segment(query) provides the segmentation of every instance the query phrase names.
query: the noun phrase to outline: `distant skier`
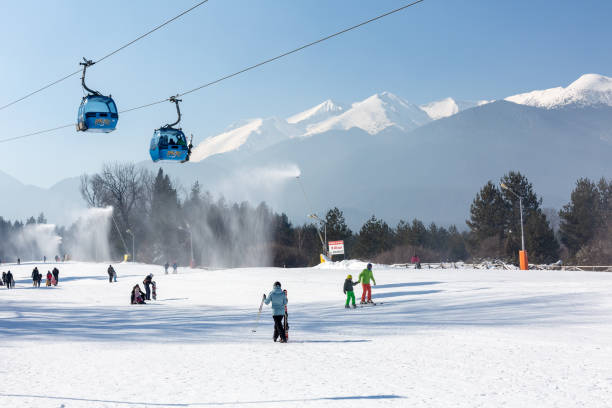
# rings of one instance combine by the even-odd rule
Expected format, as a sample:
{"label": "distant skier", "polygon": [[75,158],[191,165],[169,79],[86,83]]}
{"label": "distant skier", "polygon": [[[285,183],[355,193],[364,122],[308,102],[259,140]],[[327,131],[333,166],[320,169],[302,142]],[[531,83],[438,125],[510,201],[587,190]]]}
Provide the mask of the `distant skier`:
{"label": "distant skier", "polygon": [[56,286],[59,282],[59,269],[56,267],[54,267],[52,271],[52,273],[54,280],[54,286]]}
{"label": "distant skier", "polygon": [[285,307],[287,304],[287,297],[281,288],[281,284],[278,281],[273,284],[273,289],[267,297],[264,293],[263,298],[266,305],[272,303],[272,309],[274,324],[274,330],[273,339],[275,343],[280,335],[280,343],[286,343],[286,336],[283,323],[283,319],[285,314]]}
{"label": "distant skier", "polygon": [[172,266],[173,268],[173,274],[176,274],[177,272],[177,270],[178,266],[176,262],[174,262]]}
{"label": "distant skier", "polygon": [[[371,289],[370,280],[372,280],[373,284],[376,285],[376,282],[373,275],[372,268],[372,264],[368,263],[366,268],[360,273],[358,282],[361,282],[363,290],[361,299],[360,304],[369,303],[373,303],[371,299]],[[367,295],[367,301],[365,300]]]}
{"label": "distant skier", "polygon": [[146,292],[145,299],[147,300],[151,300],[151,287],[153,275],[151,272],[149,275],[147,275],[143,281],[143,283],[145,287]]}
{"label": "distant skier", "polygon": [[17,264],[20,265],[20,258],[17,258]]}
{"label": "distant skier", "polygon": [[46,256],[43,256],[43,261],[45,264],[47,259]]}
{"label": "distant skier", "polygon": [[109,265],[107,272],[109,276],[109,283],[112,283],[114,277],[116,283],[116,273],[112,265]]}
{"label": "distant skier", "polygon": [[411,261],[411,263],[414,264],[416,269],[421,269],[421,266],[420,259],[416,253],[412,256]]}
{"label": "distant skier", "polygon": [[3,271],[2,274],[2,285],[5,285],[6,283],[6,272]]}
{"label": "distant skier", "polygon": [[169,266],[170,266],[168,262],[167,261],[164,265],[165,274],[168,274],[168,270]]}
{"label": "distant skier", "polygon": [[12,274],[10,270],[6,273],[5,283],[6,282],[7,289],[15,288],[14,287],[14,279]]}
{"label": "distant skier", "polygon": [[349,308],[349,303],[351,300],[352,304],[352,308],[356,308],[355,300],[355,296],[353,287],[359,284],[359,282],[353,282],[352,279],[352,275],[349,274],[346,279],[344,283],[344,289],[343,287],[344,292],[347,296],[345,306],[345,308]]}

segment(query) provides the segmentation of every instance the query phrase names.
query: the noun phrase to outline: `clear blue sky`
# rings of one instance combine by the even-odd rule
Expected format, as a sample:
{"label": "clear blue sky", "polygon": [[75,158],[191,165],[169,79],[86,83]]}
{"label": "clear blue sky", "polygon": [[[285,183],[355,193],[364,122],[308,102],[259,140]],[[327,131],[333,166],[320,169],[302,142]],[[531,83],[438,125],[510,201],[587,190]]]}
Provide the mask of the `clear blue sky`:
{"label": "clear blue sky", "polygon": [[[424,103],[450,96],[462,100],[495,99],[526,91],[566,85],[587,72],[612,76],[612,55],[610,51],[612,4],[609,0],[555,1],[427,0],[421,4],[330,41],[184,98],[182,126],[199,141],[221,131],[234,122],[252,117],[289,116],[330,98],[347,104],[380,91],[390,91],[414,103]],[[408,2],[397,0],[210,0],[208,4],[92,68],[87,77],[90,87],[113,95],[120,110],[157,100],[194,87]],[[103,2],[23,0],[3,3],[0,30],[0,105],[77,69],[79,60],[84,56],[95,60],[197,2],[196,1],[110,0]],[[97,171],[104,161],[148,160],[147,148],[153,129],[174,119],[174,108],[169,103],[121,116],[117,131],[107,135],[76,133],[72,128],[2,145],[1,170],[29,184],[48,186],[66,177]],[[2,138],[74,122],[81,95],[79,75],[1,112]]]}

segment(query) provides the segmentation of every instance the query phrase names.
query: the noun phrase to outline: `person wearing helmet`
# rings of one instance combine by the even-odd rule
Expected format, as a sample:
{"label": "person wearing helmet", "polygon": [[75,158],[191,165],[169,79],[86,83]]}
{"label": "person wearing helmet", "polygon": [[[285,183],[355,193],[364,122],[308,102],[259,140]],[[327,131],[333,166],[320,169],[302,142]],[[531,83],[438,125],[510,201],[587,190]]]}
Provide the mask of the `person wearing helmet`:
{"label": "person wearing helmet", "polygon": [[287,299],[286,295],[281,288],[281,283],[277,281],[273,284],[273,289],[267,296],[263,293],[263,298],[266,305],[271,304],[274,323],[274,330],[273,339],[275,343],[280,335],[280,343],[286,343],[286,336],[283,323],[283,320],[285,312],[285,307],[287,304]]}
{"label": "person wearing helmet", "polygon": [[352,308],[356,308],[355,300],[355,296],[354,292],[353,287],[359,283],[360,282],[353,282],[352,279],[352,275],[349,274],[346,279],[344,283],[344,289],[343,287],[344,292],[347,296],[345,306],[345,308],[349,308],[349,303],[351,300],[352,304]]}
{"label": "person wearing helmet", "polygon": [[[360,304],[369,303],[373,303],[371,299],[371,290],[370,279],[376,286],[376,282],[373,275],[372,268],[372,264],[368,262],[367,268],[362,271],[359,276],[358,283],[361,282],[363,290],[361,299]],[[367,295],[367,301],[365,300]]]}

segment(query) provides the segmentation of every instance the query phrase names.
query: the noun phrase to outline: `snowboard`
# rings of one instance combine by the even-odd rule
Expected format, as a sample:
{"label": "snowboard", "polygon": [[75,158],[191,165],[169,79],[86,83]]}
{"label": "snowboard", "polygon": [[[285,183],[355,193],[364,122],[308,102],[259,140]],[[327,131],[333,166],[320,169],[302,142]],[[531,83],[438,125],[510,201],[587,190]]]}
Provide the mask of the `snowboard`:
{"label": "snowboard", "polygon": [[[288,316],[287,305],[285,305],[284,324],[285,337],[288,342],[289,338],[289,334],[288,332],[289,328],[288,321]],[[287,296],[287,289],[283,290],[286,298]]]}
{"label": "snowboard", "polygon": [[156,291],[156,282],[154,281],[151,282],[152,288],[152,299],[155,300],[156,300],[157,296]]}

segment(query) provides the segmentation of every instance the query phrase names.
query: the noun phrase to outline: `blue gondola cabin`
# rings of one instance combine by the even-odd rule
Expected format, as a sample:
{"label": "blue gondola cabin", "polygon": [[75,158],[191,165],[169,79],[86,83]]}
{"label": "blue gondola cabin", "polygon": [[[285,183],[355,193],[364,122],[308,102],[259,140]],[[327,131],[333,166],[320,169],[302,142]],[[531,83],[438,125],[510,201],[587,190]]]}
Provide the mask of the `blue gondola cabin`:
{"label": "blue gondola cabin", "polygon": [[88,95],[83,98],[78,111],[77,126],[77,131],[100,132],[107,133],[115,130],[118,120],[118,111],[115,103],[110,96],[96,95]]}
{"label": "blue gondola cabin", "polygon": [[150,149],[150,155],[153,161],[156,162],[160,160],[185,162],[189,160],[190,150],[184,134],[181,130],[170,127],[163,127],[154,131],[154,134],[151,140]]}

